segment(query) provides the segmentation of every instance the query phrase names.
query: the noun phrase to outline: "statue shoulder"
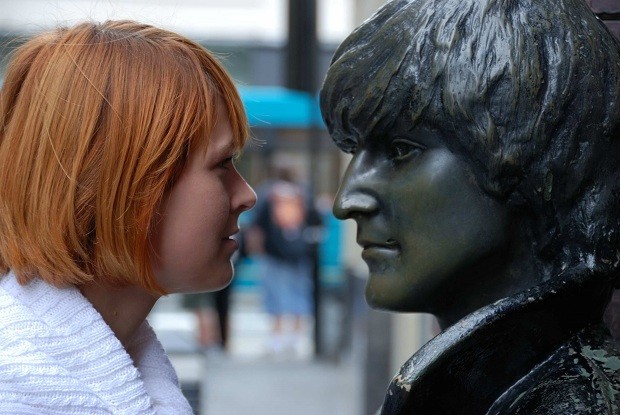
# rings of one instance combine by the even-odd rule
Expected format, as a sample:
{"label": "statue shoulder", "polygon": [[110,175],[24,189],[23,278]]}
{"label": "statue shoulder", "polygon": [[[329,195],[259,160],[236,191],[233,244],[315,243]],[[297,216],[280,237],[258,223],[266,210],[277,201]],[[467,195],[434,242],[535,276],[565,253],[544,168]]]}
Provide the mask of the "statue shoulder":
{"label": "statue shoulder", "polygon": [[615,415],[620,414],[620,342],[609,335],[605,328],[600,325],[585,328],[560,347],[546,360],[540,364],[498,398],[486,415],[552,415],[569,414]]}

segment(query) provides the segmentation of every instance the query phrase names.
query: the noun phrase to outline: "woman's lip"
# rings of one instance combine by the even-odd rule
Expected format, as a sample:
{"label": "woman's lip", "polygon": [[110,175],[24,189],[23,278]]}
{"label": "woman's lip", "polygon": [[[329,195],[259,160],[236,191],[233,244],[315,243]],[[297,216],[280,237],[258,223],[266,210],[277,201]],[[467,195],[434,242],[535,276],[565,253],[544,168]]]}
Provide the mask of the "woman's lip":
{"label": "woman's lip", "polygon": [[224,238],[222,239],[230,239],[234,237],[239,231],[239,229],[237,229],[233,231],[227,234],[228,235]]}
{"label": "woman's lip", "polygon": [[230,246],[232,249],[234,246],[234,250],[237,250],[239,246],[237,241],[235,239],[231,238],[225,238],[221,241],[227,246],[231,245]]}

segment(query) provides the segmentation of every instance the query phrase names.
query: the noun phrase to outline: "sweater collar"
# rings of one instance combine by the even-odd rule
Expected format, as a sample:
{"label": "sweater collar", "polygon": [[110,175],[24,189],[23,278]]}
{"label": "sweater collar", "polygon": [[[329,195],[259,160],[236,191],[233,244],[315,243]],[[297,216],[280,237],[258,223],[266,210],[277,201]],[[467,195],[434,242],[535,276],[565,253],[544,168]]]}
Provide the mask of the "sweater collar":
{"label": "sweater collar", "polygon": [[[58,368],[64,380],[60,378],[53,380],[74,385],[97,398],[98,402],[116,414],[192,414],[191,409],[179,388],[176,375],[152,328],[145,321],[135,334],[126,350],[100,315],[76,287],[71,286],[62,288],[54,287],[37,278],[22,287],[13,274],[0,278],[0,288],[11,296],[11,315],[14,325],[4,319],[3,330],[9,337],[14,329],[13,337],[24,338],[24,331],[19,323],[26,323],[34,330],[33,335],[24,339],[30,350],[28,354]],[[167,407],[170,402],[175,403],[175,408]]]}

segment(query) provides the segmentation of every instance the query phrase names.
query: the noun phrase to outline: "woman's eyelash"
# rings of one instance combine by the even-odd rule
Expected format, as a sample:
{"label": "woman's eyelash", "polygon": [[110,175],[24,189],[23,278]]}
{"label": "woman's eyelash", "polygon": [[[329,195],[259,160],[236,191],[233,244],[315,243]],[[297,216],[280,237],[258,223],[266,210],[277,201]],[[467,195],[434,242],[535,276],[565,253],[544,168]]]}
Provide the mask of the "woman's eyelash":
{"label": "woman's eyelash", "polygon": [[232,156],[222,160],[219,164],[218,162],[218,167],[223,168],[228,168],[233,161],[233,156]]}

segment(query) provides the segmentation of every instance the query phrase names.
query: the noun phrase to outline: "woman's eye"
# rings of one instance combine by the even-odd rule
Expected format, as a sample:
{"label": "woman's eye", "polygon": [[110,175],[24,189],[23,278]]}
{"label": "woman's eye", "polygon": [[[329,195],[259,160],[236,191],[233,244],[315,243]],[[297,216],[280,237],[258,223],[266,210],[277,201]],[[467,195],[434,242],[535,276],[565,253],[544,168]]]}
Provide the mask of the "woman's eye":
{"label": "woman's eye", "polygon": [[218,162],[218,167],[221,168],[227,169],[231,166],[233,165],[233,157],[228,157],[220,162],[219,164]]}
{"label": "woman's eye", "polygon": [[394,160],[399,161],[404,160],[408,158],[417,156],[421,154],[425,149],[425,147],[411,141],[403,139],[397,139],[392,141],[390,145],[390,158]]}

